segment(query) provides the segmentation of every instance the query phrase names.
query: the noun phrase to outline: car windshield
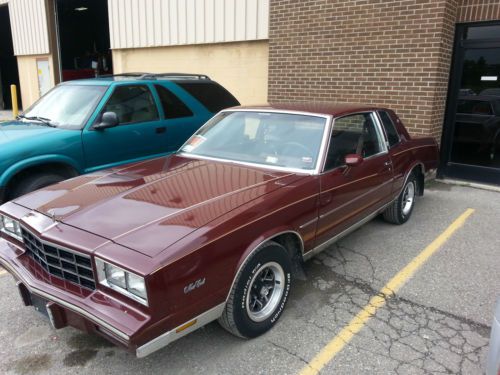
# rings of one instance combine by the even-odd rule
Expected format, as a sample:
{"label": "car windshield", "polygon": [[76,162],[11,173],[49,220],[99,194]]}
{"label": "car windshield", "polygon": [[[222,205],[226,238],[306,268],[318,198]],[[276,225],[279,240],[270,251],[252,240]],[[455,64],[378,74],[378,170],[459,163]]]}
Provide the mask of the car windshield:
{"label": "car windshield", "polygon": [[180,151],[187,154],[241,162],[265,165],[290,169],[310,171],[314,170],[317,164],[327,119],[319,116],[270,112],[236,111],[234,112],[224,112],[216,116],[205,125],[184,144]]}
{"label": "car windshield", "polygon": [[106,90],[107,86],[75,85],[62,85],[56,87],[41,98],[19,117],[22,119],[33,120],[50,126],[73,129],[81,129],[86,121]]}

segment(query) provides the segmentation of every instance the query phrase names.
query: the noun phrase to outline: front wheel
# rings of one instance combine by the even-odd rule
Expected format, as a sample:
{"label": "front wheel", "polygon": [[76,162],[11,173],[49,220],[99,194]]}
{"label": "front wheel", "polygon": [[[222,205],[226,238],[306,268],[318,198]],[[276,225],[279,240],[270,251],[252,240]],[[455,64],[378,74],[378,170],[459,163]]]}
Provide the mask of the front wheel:
{"label": "front wheel", "polygon": [[414,206],[417,189],[417,182],[414,174],[412,173],[409,177],[404,186],[402,191],[396,200],[387,207],[384,212],[383,216],[385,220],[391,223],[400,225],[408,221],[412,213]]}
{"label": "front wheel", "polygon": [[219,319],[219,323],[227,330],[235,335],[245,338],[251,338],[256,337],[271,329],[278,320],[282,313],[286,304],[291,286],[291,272],[292,266],[289,254],[285,248],[276,242],[270,241],[260,247],[250,259],[246,261],[237,277],[232,289],[223,314]]}

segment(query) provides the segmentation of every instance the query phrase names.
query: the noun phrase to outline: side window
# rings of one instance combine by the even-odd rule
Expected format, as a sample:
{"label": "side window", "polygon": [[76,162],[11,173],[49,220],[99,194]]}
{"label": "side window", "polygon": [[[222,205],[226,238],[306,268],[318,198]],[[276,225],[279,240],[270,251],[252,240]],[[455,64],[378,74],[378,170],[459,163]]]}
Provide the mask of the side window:
{"label": "side window", "polygon": [[214,113],[226,108],[239,105],[239,103],[234,96],[223,87],[215,82],[194,81],[192,82],[178,82],[177,84],[191,95],[211,112]]}
{"label": "side window", "polygon": [[389,145],[391,147],[395,145],[400,141],[398,132],[397,131],[392,120],[386,111],[378,111],[379,114],[388,139]]}
{"label": "side window", "polygon": [[382,151],[381,141],[370,113],[358,114],[350,115],[336,119],[333,127],[325,166],[325,170],[334,168],[344,165],[345,156],[349,154],[358,154],[365,158],[378,153]]}
{"label": "side window", "polygon": [[189,117],[194,116],[192,112],[178,97],[169,90],[163,86],[159,85],[155,85],[156,90],[157,90],[164,113],[166,119],[172,119],[185,117]]}
{"label": "side window", "polygon": [[159,119],[158,111],[152,95],[148,87],[143,85],[129,85],[125,86],[117,86],[105,106],[102,112],[116,112],[120,125],[126,124],[153,121]]}

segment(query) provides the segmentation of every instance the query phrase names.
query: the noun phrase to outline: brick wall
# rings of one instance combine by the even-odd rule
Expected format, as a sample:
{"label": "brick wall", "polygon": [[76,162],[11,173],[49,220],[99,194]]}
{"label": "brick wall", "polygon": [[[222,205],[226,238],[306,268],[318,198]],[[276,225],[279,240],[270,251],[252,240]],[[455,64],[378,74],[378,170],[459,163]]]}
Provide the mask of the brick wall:
{"label": "brick wall", "polygon": [[273,0],[270,7],[269,101],[326,101],[349,102],[384,105],[396,110],[400,115],[411,133],[440,136],[445,105],[457,8],[457,0],[415,0],[411,1],[365,0],[319,0],[315,1]]}
{"label": "brick wall", "polygon": [[500,1],[496,0],[477,0],[473,1],[469,0],[460,0],[459,3],[457,22],[472,22],[477,21],[500,20]]}

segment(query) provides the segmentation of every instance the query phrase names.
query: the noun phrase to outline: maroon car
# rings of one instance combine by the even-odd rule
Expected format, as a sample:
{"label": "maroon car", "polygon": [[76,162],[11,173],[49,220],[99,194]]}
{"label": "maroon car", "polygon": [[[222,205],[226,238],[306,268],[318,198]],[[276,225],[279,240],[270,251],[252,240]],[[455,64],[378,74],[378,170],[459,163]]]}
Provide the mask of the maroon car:
{"label": "maroon car", "polygon": [[138,357],[145,356],[217,318],[222,326],[237,336],[251,338],[268,331],[280,318],[292,287],[292,278],[303,262],[380,213],[390,222],[400,225],[410,219],[416,195],[423,195],[425,175],[437,167],[438,147],[433,138],[411,138],[395,113],[387,109],[355,105],[275,105],[271,106],[233,108],[219,113],[190,138],[176,154],[75,178],[21,197],[0,207],[1,219],[0,262],[14,277],[25,305],[32,305],[47,315],[55,328],[70,326],[98,334],[135,352]]}

